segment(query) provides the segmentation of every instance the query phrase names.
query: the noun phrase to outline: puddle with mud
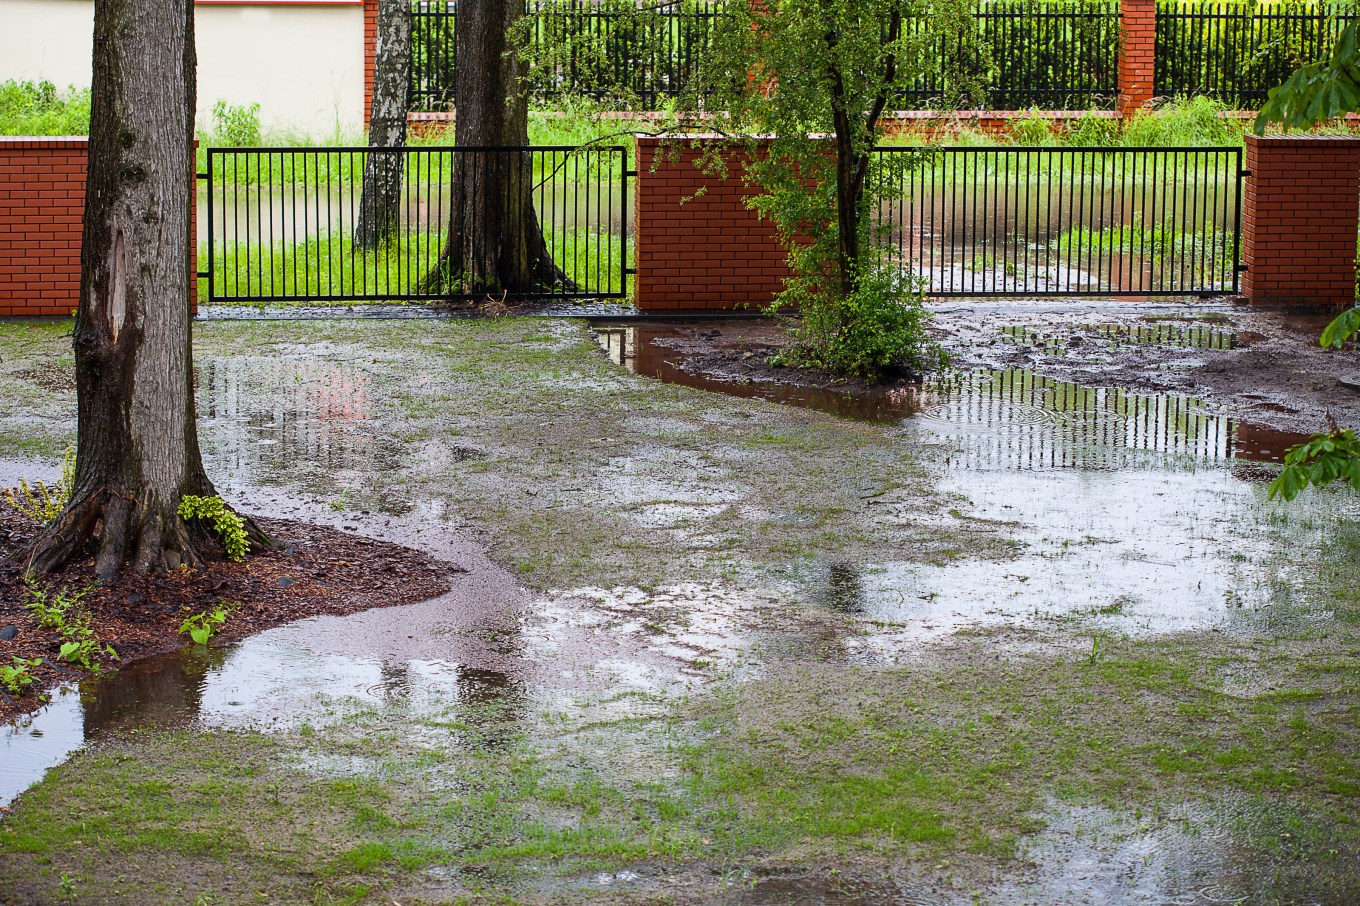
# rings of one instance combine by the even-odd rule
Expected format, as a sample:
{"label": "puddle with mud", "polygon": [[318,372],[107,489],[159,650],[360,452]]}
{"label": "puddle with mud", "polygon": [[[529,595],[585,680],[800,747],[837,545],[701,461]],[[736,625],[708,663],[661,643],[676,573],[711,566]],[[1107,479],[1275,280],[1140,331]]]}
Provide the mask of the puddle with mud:
{"label": "puddle with mud", "polygon": [[[142,725],[179,726],[283,732],[372,710],[419,716],[494,714],[472,746],[507,747],[545,711],[603,719],[649,713],[719,670],[741,679],[783,656],[886,665],[960,629],[993,625],[1081,625],[1082,636],[1105,632],[1143,634],[1210,628],[1251,633],[1269,622],[1271,590],[1291,579],[1271,558],[1278,545],[1259,530],[1264,476],[1297,437],[1244,425],[1192,397],[1080,386],[1021,370],[978,372],[939,382],[852,395],[830,389],[727,382],[692,376],[664,341],[670,328],[599,327],[600,343],[616,361],[642,374],[711,391],[813,408],[883,424],[911,450],[925,449],[941,464],[940,484],[959,501],[956,519],[1002,522],[1020,545],[1014,557],[995,561],[959,557],[944,564],[838,561],[801,566],[787,583],[759,591],[724,583],[637,588],[579,588],[532,596],[472,542],[447,526],[435,502],[420,513],[359,517],[269,490],[289,477],[367,472],[390,467],[370,383],[364,372],[317,354],[275,359],[205,360],[198,374],[205,453],[225,492],[248,492],[255,512],[340,526],[423,548],[462,568],[449,595],[406,608],[300,621],[221,649],[189,651],[136,665],[105,679],[61,690],[44,710],[0,731],[0,803],[8,802],[83,744]],[[1222,872],[1215,864],[1197,874],[1169,855],[1179,837],[1134,838],[1111,857],[1091,855],[1091,874],[1143,871],[1112,901],[1163,902],[1168,892],[1211,890]],[[742,488],[719,481],[701,498],[676,502],[667,483],[630,464],[610,463],[600,481],[644,509],[636,516],[648,531],[719,518],[725,507],[742,505]],[[810,877],[743,878],[730,903],[913,903],[895,886],[848,888]],[[1081,846],[1054,846],[1050,875],[1021,890],[1039,901],[1110,897],[1084,867]],[[1191,333],[1119,331],[1108,342],[1226,349],[1243,339],[1208,326]],[[879,524],[924,527],[910,497],[866,495],[864,505]],[[658,475],[700,467],[670,460],[654,463]]]}

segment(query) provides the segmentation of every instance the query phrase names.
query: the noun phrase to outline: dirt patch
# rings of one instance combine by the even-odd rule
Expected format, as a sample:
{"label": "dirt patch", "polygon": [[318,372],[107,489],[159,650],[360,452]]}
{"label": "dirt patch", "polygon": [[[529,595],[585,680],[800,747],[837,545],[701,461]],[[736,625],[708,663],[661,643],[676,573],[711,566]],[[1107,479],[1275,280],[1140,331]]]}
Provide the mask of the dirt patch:
{"label": "dirt patch", "polygon": [[[959,370],[1021,370],[1082,385],[1184,395],[1208,403],[1234,418],[1276,430],[1306,433],[1325,429],[1328,411],[1343,424],[1360,424],[1360,346],[1324,351],[1317,339],[1333,314],[1245,309],[1221,304],[1067,303],[940,304],[932,328]],[[617,349],[638,373],[739,396],[756,396],[873,420],[892,420],[916,413],[916,379],[896,373],[880,383],[840,378],[825,372],[772,366],[768,360],[790,340],[788,322],[757,320],[645,325],[635,328],[635,348]]]}
{"label": "dirt patch", "polygon": [[[279,550],[253,554],[243,563],[217,562],[205,569],[158,576],[124,575],[109,581],[95,580],[91,562],[74,565],[46,583],[49,589],[83,593],[78,605],[89,611],[91,627],[101,646],[112,646],[117,657],[102,653],[97,660],[100,669],[113,669],[185,646],[187,638],[178,632],[185,619],[230,601],[232,614],[214,643],[230,641],[285,623],[321,614],[342,615],[378,607],[408,604],[439,596],[449,590],[449,574],[460,570],[421,551],[297,521],[261,519],[261,526],[282,545]],[[36,682],[17,698],[0,691],[0,722],[42,706],[44,694],[58,683],[87,675],[58,659],[62,639],[55,631],[41,629],[35,616],[24,606],[30,595],[12,558],[34,540],[40,525],[5,505],[0,508],[0,606],[0,665],[10,665],[13,658],[41,661],[32,671]]]}

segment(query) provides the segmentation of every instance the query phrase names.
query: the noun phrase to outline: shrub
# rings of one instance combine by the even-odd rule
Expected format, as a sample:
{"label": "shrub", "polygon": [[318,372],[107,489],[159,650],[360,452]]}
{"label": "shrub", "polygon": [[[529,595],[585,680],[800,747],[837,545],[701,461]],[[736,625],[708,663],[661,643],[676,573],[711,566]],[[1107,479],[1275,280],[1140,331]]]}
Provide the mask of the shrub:
{"label": "shrub", "polygon": [[1229,109],[1223,104],[1210,98],[1198,96],[1193,98],[1172,100],[1153,110],[1141,111],[1126,123],[1123,133],[1123,144],[1130,146],[1159,146],[1182,147],[1231,146],[1242,142],[1243,125],[1221,115]]}
{"label": "shrub", "polygon": [[221,100],[215,103],[212,113],[212,140],[214,144],[225,147],[245,147],[261,145],[261,130],[259,116],[260,105],[256,103],[245,105],[234,105]]}
{"label": "shrub", "polygon": [[854,291],[844,295],[827,293],[810,280],[796,279],[781,299],[781,304],[797,304],[802,322],[793,330],[794,344],[778,356],[774,362],[821,367],[837,373],[875,379],[888,369],[905,368],[919,373],[940,368],[947,362],[943,350],[927,337],[925,326],[928,319],[922,281],[885,267],[865,269]]}
{"label": "shrub", "polygon": [[88,135],[90,112],[90,91],[72,86],[61,92],[49,81],[10,81],[0,82],[0,135]]}

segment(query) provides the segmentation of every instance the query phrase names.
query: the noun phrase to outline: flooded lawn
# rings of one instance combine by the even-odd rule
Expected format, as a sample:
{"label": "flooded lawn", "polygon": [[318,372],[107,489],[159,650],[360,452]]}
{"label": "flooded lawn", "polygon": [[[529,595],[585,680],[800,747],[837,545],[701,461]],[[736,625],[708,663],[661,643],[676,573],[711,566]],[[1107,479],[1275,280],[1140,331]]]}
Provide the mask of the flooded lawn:
{"label": "flooded lawn", "polygon": [[[223,492],[250,511],[315,521],[428,550],[455,569],[449,594],[423,604],[300,621],[222,648],[170,655],[67,690],[27,722],[0,731],[0,902],[238,903],[663,902],[752,904],[1349,903],[1360,897],[1360,738],[1360,501],[1346,492],[1310,493],[1288,508],[1266,500],[1265,483],[1328,391],[1225,385],[1188,376],[1289,347],[1283,333],[1249,319],[1137,321],[1093,307],[1053,319],[1026,309],[968,327],[962,312],[941,319],[963,370],[931,383],[867,392],[755,380],[737,368],[696,368],[685,344],[709,329],[596,325],[540,320],[199,324],[195,349],[204,452]],[[74,427],[74,393],[40,368],[71,362],[63,325],[0,325],[0,461],[9,476],[49,476]],[[1099,381],[1135,361],[1181,364],[1164,383]]]}

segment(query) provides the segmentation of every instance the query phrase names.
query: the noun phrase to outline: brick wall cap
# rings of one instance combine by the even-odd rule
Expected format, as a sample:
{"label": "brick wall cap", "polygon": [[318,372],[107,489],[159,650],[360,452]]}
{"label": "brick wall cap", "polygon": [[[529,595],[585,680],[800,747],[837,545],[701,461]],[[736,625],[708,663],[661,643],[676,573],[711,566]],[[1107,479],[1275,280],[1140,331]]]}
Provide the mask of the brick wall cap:
{"label": "brick wall cap", "polygon": [[76,149],[88,144],[88,136],[0,136],[0,147],[6,150],[23,149]]}
{"label": "brick wall cap", "polygon": [[1249,133],[1243,136],[1247,144],[1256,144],[1276,146],[1306,146],[1323,144],[1335,147],[1360,147],[1360,136],[1340,134],[1274,134],[1260,135]]}

